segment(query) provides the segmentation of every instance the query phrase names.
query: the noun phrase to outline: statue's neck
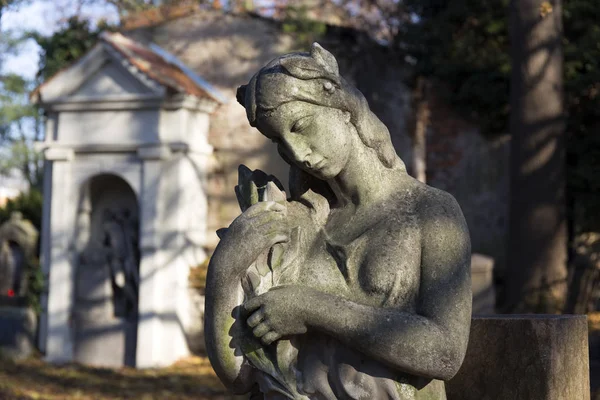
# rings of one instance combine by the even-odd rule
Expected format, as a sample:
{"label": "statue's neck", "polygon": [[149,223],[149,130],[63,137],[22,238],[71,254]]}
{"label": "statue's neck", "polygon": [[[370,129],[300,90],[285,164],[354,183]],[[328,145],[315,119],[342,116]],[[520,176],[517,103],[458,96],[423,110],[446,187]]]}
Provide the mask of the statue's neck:
{"label": "statue's neck", "polygon": [[392,191],[397,190],[398,182],[398,174],[405,174],[406,173],[400,160],[399,165],[391,168],[384,166],[377,156],[375,151],[365,146],[355,146],[357,154],[352,154],[347,165],[338,176],[328,182],[334,193],[337,201],[334,207],[342,207],[352,206],[357,209],[367,206],[375,204],[389,196]]}

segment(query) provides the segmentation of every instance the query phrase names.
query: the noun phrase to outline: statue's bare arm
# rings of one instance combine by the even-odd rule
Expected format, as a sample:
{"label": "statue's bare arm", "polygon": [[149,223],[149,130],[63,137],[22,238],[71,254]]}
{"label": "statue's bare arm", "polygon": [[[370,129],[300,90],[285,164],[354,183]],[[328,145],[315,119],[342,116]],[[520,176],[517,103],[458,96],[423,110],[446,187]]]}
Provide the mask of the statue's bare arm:
{"label": "statue's bare arm", "polygon": [[[316,330],[332,336],[349,346],[401,371],[420,376],[448,380],[457,372],[465,355],[471,316],[470,255],[470,241],[465,222],[459,207],[451,196],[444,193],[423,207],[421,226],[422,248],[421,273],[418,310],[414,314],[395,309],[368,306],[346,299],[307,288],[293,286],[276,289],[247,302],[244,306],[250,315],[248,322],[260,336],[271,338],[299,334],[305,331]],[[395,272],[397,265],[389,265]]]}
{"label": "statue's bare arm", "polygon": [[233,268],[229,265],[231,261],[226,255],[227,249],[217,247],[209,265],[206,282],[204,327],[205,331],[207,354],[216,373],[225,385],[238,393],[244,393],[248,392],[252,383],[251,376],[252,368],[243,361],[245,361],[236,343],[241,332],[235,332],[237,327],[234,312],[243,301],[243,293],[240,282],[240,275],[230,272]]}
{"label": "statue's bare arm", "polygon": [[236,393],[247,393],[254,383],[252,376],[254,369],[246,362],[241,352],[239,340],[243,333],[237,315],[240,305],[243,301],[243,292],[240,281],[242,276],[259,254],[276,244],[287,240],[287,223],[285,219],[285,207],[275,202],[261,202],[249,208],[233,222],[213,254],[208,268],[205,299],[205,335],[208,356],[215,371],[224,384]]}

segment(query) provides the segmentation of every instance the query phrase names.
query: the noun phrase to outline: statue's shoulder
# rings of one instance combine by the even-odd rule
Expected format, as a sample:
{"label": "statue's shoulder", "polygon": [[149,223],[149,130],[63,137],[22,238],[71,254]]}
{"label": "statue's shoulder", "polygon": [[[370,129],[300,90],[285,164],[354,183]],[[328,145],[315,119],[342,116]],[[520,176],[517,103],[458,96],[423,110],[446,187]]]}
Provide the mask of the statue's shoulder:
{"label": "statue's shoulder", "polygon": [[418,218],[418,222],[423,240],[439,245],[445,243],[442,247],[447,246],[454,248],[463,248],[465,252],[470,253],[470,236],[466,221],[459,205],[455,198],[448,192],[427,185],[421,184],[423,188],[416,207]]}
{"label": "statue's shoulder", "polygon": [[414,205],[416,213],[422,218],[426,218],[436,216],[440,217],[443,216],[451,218],[463,218],[462,210],[454,197],[449,193],[445,191],[425,184],[414,179],[415,194]]}

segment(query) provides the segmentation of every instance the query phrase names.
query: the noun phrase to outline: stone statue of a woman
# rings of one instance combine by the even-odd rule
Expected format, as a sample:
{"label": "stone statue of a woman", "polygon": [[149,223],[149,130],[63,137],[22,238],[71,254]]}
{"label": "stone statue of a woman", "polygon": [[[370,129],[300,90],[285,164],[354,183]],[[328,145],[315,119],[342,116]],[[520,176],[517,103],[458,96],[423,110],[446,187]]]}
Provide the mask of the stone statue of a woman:
{"label": "stone statue of a woman", "polygon": [[221,240],[211,260],[207,277],[205,325],[208,356],[219,378],[236,393],[252,393],[253,398],[278,399],[445,399],[444,382],[457,373],[466,352],[471,314],[470,243],[467,227],[460,209],[453,197],[410,178],[392,146],[388,130],[370,110],[364,96],[339,75],[336,59],[316,43],[309,53],[293,53],[273,60],[238,90],[238,100],[246,109],[250,124],[276,143],[283,159],[290,164],[290,194],[288,199],[277,180],[259,171],[240,170],[240,183],[236,189],[243,213],[220,233]]}

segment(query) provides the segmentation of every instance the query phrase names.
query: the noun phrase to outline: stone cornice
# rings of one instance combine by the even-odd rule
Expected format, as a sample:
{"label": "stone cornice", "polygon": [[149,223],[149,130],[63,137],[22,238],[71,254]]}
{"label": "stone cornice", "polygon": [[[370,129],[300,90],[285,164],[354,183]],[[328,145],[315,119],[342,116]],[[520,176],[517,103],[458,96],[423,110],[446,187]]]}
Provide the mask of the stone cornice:
{"label": "stone cornice", "polygon": [[117,111],[137,109],[158,109],[162,107],[164,101],[162,97],[154,94],[141,95],[138,94],[134,95],[104,96],[103,97],[89,96],[77,96],[60,99],[51,104],[47,104],[44,106],[47,111],[51,112],[72,111],[70,112],[81,111]]}
{"label": "stone cornice", "polygon": [[171,110],[184,109],[195,111],[210,113],[216,108],[217,103],[206,99],[203,99],[188,95],[177,95],[167,98],[154,94],[136,94],[134,95],[102,96],[80,96],[68,97],[61,99],[57,99],[54,103],[45,105],[45,109],[49,112],[56,112],[67,111],[71,112],[82,111],[117,111],[141,109],[160,109]]}
{"label": "stone cornice", "polygon": [[174,153],[189,153],[201,155],[209,155],[213,153],[213,147],[207,144],[201,147],[193,147],[186,143],[182,142],[159,143],[155,144],[119,144],[107,143],[103,144],[99,143],[93,144],[73,144],[54,142],[36,142],[34,148],[38,151],[43,151],[46,160],[53,161],[69,161],[73,159],[76,154],[92,154],[97,153],[101,154],[112,153],[132,153],[137,154],[140,159],[168,159]]}
{"label": "stone cornice", "polygon": [[74,151],[69,148],[59,148],[49,148],[45,151],[44,155],[46,160],[51,161],[71,161],[74,157]]}

